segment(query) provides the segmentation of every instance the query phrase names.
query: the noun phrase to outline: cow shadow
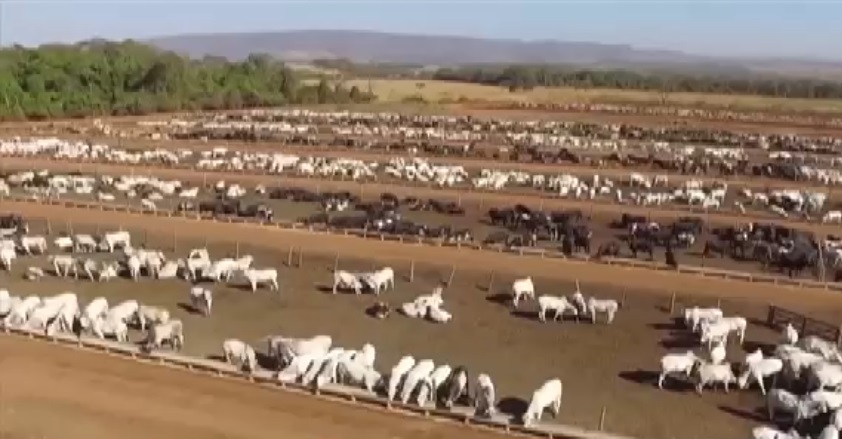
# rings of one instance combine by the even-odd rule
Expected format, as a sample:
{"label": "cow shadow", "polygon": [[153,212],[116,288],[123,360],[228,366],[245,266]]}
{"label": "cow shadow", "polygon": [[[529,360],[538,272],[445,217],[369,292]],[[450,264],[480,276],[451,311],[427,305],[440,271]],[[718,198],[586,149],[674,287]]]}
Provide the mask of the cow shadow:
{"label": "cow shadow", "polygon": [[502,306],[509,308],[512,302],[512,298],[511,294],[505,293],[496,293],[485,297],[486,301]]}
{"label": "cow shadow", "polygon": [[191,304],[183,302],[179,302],[176,306],[185,312],[192,315],[196,315],[201,314],[201,310],[198,309]]}
{"label": "cow shadow", "polygon": [[529,310],[523,310],[515,309],[509,313],[514,317],[532,321],[536,322],[540,322],[537,311]]}
{"label": "cow shadow", "polygon": [[528,402],[524,399],[516,397],[503,397],[497,404],[497,408],[500,413],[510,416],[513,421],[518,424],[522,423],[522,417],[528,407]]}
{"label": "cow shadow", "polygon": [[227,361],[224,355],[216,354],[210,354],[205,356],[206,359],[214,361],[225,362]]}
{"label": "cow shadow", "polygon": [[774,329],[779,329],[772,326],[770,326],[766,320],[757,319],[757,318],[756,318],[751,317],[747,318],[747,323],[751,325],[764,327]]}
{"label": "cow shadow", "polygon": [[656,385],[659,377],[659,373],[652,371],[638,369],[631,371],[624,371],[619,373],[618,377],[624,380],[638,384],[647,384]]}
{"label": "cow shadow", "polygon": [[695,334],[682,332],[671,332],[669,337],[659,341],[659,345],[667,349],[689,349],[699,347],[699,342]]}
{"label": "cow shadow", "polygon": [[257,363],[258,367],[264,370],[268,370],[273,371],[278,369],[278,362],[276,359],[265,353],[255,350],[256,358]]}
{"label": "cow shadow", "polygon": [[684,324],[683,320],[679,317],[673,317],[670,322],[662,323],[650,323],[649,326],[651,328],[660,331],[679,331],[684,329]]}
{"label": "cow shadow", "polygon": [[766,412],[764,407],[759,407],[753,411],[749,411],[738,408],[723,405],[719,405],[717,408],[721,411],[742,419],[750,421],[764,424],[769,422],[768,415]]}

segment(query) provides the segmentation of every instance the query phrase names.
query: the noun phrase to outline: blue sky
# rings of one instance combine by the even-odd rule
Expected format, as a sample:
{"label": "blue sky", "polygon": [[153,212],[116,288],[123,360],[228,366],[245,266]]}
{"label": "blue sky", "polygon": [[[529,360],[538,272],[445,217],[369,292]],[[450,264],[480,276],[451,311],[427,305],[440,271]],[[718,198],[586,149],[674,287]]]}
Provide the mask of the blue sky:
{"label": "blue sky", "polygon": [[136,38],[187,33],[262,31],[300,29],[353,29],[527,39],[548,39],[630,44],[637,47],[672,49],[701,54],[733,56],[793,56],[842,60],[842,1],[756,1],[752,0],[570,1],[555,0],[533,1],[453,1],[429,0],[425,2],[408,0],[372,1],[242,1],[148,0],[144,1],[0,0],[3,5],[1,31],[3,44],[16,43],[31,45],[57,41],[70,42],[97,36],[111,39]]}

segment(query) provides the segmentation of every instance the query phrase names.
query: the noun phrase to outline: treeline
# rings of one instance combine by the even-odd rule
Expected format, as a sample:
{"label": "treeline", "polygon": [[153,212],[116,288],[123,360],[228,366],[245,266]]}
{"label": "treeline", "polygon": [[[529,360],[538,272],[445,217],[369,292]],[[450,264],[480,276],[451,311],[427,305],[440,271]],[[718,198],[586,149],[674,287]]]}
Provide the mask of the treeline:
{"label": "treeline", "polygon": [[842,82],[806,79],[740,76],[692,75],[677,73],[641,73],[625,70],[579,70],[547,66],[520,66],[498,67],[481,66],[452,69],[440,69],[433,75],[434,79],[493,85],[507,87],[511,90],[528,90],[537,87],[563,87],[624,89],[666,92],[686,92],[757,95],[778,97],[820,99],[842,99]]}
{"label": "treeline", "polygon": [[95,41],[71,46],[45,46],[35,49],[16,47],[0,51],[0,119],[36,119],[98,115],[139,115],[158,112],[235,109],[293,104],[354,103],[372,101],[374,96],[355,88],[347,89],[326,80],[303,81],[292,70],[266,56],[253,55],[241,63],[210,57],[200,60],[193,60],[131,41],[119,43]]}

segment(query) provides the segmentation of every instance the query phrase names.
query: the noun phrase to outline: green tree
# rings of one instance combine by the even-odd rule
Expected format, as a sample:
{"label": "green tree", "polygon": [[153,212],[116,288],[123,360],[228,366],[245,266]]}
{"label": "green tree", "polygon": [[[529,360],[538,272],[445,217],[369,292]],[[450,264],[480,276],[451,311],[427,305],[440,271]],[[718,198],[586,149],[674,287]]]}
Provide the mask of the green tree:
{"label": "green tree", "polygon": [[28,118],[71,117],[99,114],[143,114],[159,111],[238,108],[301,103],[319,103],[350,100],[356,102],[369,101],[373,96],[356,92],[352,98],[351,93],[342,87],[330,87],[325,79],[316,87],[303,85],[295,73],[266,55],[255,54],[240,63],[212,57],[192,60],[131,41],[120,42],[90,41],[72,45],[53,45],[32,49],[16,47],[0,50],[0,120]]}

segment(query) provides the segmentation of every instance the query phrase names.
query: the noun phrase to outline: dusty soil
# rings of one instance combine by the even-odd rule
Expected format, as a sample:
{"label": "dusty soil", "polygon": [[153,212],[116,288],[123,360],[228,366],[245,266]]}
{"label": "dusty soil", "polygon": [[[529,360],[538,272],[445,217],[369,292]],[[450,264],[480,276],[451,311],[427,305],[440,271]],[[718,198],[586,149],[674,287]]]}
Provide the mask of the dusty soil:
{"label": "dusty soil", "polygon": [[214,378],[55,345],[8,336],[0,336],[0,387],[2,400],[0,407],[0,432],[7,438],[124,439],[147,439],[151,437],[189,439],[233,438],[242,439],[277,438],[279,430],[290,437],[305,439],[346,439],[354,437],[377,439],[441,439],[459,437],[470,439],[503,437],[490,431],[408,417],[400,417],[373,410],[280,391],[228,380]]}
{"label": "dusty soil", "polygon": [[[726,394],[720,391],[697,396],[678,383],[663,392],[653,387],[658,358],[667,351],[695,347],[673,324],[666,309],[671,291],[679,291],[677,308],[689,304],[713,304],[720,298],[725,311],[752,319],[746,349],[772,342],[778,335],[762,324],[769,301],[833,322],[842,316],[842,298],[824,291],[698,278],[675,274],[492,254],[446,248],[420,247],[348,237],[277,230],[258,231],[254,226],[201,222],[177,218],[156,218],[4,202],[2,208],[51,219],[53,234],[70,225],[76,233],[122,227],[150,247],[171,251],[174,237],[178,255],[207,243],[216,257],[236,252],[254,254],[257,266],[278,266],[282,284],[280,295],[261,291],[254,295],[237,287],[215,286],[215,314],[208,319],[190,314],[178,305],[186,300],[187,286],[182,282],[118,281],[108,284],[79,281],[72,283],[51,278],[35,283],[23,282],[18,275],[26,266],[43,264],[43,259],[19,259],[12,275],[0,275],[9,289],[18,294],[72,290],[87,300],[102,294],[114,302],[128,298],[167,307],[186,322],[187,352],[196,355],[218,354],[222,339],[233,336],[255,344],[266,334],[283,333],[303,336],[328,332],[340,345],[355,347],[369,341],[378,347],[378,368],[386,370],[403,354],[468,366],[474,373],[487,372],[495,379],[503,410],[517,413],[536,384],[556,375],[565,382],[565,401],[559,421],[593,429],[603,405],[607,408],[606,430],[648,438],[741,438],[759,422],[754,411],[763,404],[756,390]],[[57,419],[80,417],[78,437],[104,437],[119,425],[151,419],[153,431],[184,431],[184,437],[265,437],[259,429],[301,432],[301,436],[432,437],[471,432],[402,420],[384,421],[304,400],[240,386],[152,370],[132,365],[108,366],[110,360],[66,360],[58,347],[11,356],[0,367],[19,367],[1,375],[8,378],[24,368],[49,378],[26,379],[3,386],[20,386],[16,398],[4,399],[4,408],[19,404],[23,420],[54,414]],[[372,296],[332,295],[323,292],[336,254],[341,268],[360,270],[387,263],[398,272],[398,287],[383,298],[395,305],[427,292],[455,266],[454,284],[446,291],[446,306],[456,317],[444,327],[395,315],[384,322],[369,318],[362,311],[375,300]],[[513,311],[504,301],[511,281],[526,274],[534,276],[540,293],[567,294],[577,278],[586,294],[627,300],[625,306],[612,326],[570,322],[541,324],[534,319],[534,303]],[[304,248],[303,268],[284,267],[289,246]],[[153,394],[165,401],[152,409],[141,394]],[[26,432],[52,428],[53,424],[33,426],[21,421]],[[741,361],[743,352],[734,345],[729,354],[732,361]],[[86,390],[95,383],[106,384],[108,391]],[[415,261],[414,282],[407,281],[411,261]],[[487,292],[490,272],[496,273],[493,287]],[[199,400],[200,407],[188,407],[183,402]],[[4,352],[18,352],[1,340]],[[85,401],[74,409],[74,394]],[[133,384],[142,381],[145,385],[143,393]],[[248,416],[228,406],[236,403]]]}

